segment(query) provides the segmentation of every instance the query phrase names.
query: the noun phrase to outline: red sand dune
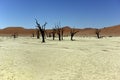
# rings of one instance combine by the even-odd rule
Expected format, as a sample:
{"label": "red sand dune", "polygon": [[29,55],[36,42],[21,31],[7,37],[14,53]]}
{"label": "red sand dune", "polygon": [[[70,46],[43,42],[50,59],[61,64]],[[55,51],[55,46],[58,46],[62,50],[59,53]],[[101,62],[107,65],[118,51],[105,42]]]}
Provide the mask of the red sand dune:
{"label": "red sand dune", "polygon": [[9,36],[14,34],[15,33],[21,36],[30,36],[31,34],[31,37],[34,32],[35,34],[35,29],[25,29],[22,27],[8,27],[0,30],[0,35],[3,36],[4,35]]}
{"label": "red sand dune", "polygon": [[106,27],[101,29],[101,34],[107,36],[120,36],[120,25],[115,25],[117,26]]}
{"label": "red sand dune", "polygon": [[[22,27],[6,27],[8,28],[0,29],[0,36],[9,36],[14,34],[15,33],[16,33],[20,36],[32,36],[32,34],[35,34],[36,36],[36,29],[26,29]],[[102,28],[100,34],[103,36],[120,36],[120,25],[115,25],[117,26],[114,26]],[[95,31],[97,29],[93,28],[89,28],[81,29],[76,28],[75,31],[80,31],[75,35],[78,36],[96,36]],[[64,32],[64,36],[69,36],[70,34],[71,28],[69,26],[65,26],[64,28],[63,26]],[[47,29],[46,32],[48,34],[52,32],[52,29]]]}

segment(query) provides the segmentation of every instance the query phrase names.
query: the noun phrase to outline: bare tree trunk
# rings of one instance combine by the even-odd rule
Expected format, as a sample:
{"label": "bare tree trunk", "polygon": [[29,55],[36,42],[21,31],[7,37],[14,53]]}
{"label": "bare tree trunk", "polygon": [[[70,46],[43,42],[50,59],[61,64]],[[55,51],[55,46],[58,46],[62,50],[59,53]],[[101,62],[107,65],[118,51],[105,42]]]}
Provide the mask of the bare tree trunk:
{"label": "bare tree trunk", "polygon": [[98,40],[100,37],[100,36],[98,32],[97,35],[96,33]]}
{"label": "bare tree trunk", "polygon": [[55,33],[53,31],[52,35],[54,41],[55,39]]}
{"label": "bare tree trunk", "polygon": [[61,41],[61,29],[59,25],[58,25],[56,26],[55,26],[58,37],[59,41]]}
{"label": "bare tree trunk", "polygon": [[72,28],[70,33],[71,37],[71,41],[73,41],[73,38],[76,33],[80,31],[75,31],[74,28]]}
{"label": "bare tree trunk", "polygon": [[13,34],[14,40],[16,38],[16,34]]}
{"label": "bare tree trunk", "polygon": [[57,34],[58,34],[59,41],[61,41],[61,37],[60,28],[58,26],[57,30]]}
{"label": "bare tree trunk", "polygon": [[73,41],[73,36],[74,36],[71,32],[71,41]]}
{"label": "bare tree trunk", "polygon": [[16,31],[15,33],[12,34],[14,35],[12,35],[14,39],[18,37],[18,35]]}
{"label": "bare tree trunk", "polygon": [[55,33],[53,33],[53,40],[55,40]]}
{"label": "bare tree trunk", "polygon": [[36,31],[37,39],[41,38],[40,37],[40,34],[38,28]]}
{"label": "bare tree trunk", "polygon": [[60,33],[58,34],[59,40],[60,42],[61,40],[61,34]]}
{"label": "bare tree trunk", "polygon": [[42,37],[42,41],[44,44],[45,40],[45,32],[43,32],[45,31],[41,32]]}
{"label": "bare tree trunk", "polygon": [[45,41],[45,27],[47,23],[46,21],[45,24],[41,26],[40,25],[36,19],[37,28],[38,27],[40,32],[41,32],[42,39],[42,43],[46,42]]}
{"label": "bare tree trunk", "polygon": [[34,33],[32,33],[32,37],[34,37]]}
{"label": "bare tree trunk", "polygon": [[56,29],[54,27],[52,33],[53,40],[55,40]]}
{"label": "bare tree trunk", "polygon": [[48,37],[51,37],[51,33],[50,34],[49,32]]}
{"label": "bare tree trunk", "polygon": [[62,27],[61,29],[61,39],[63,40],[64,33],[64,29]]}
{"label": "bare tree trunk", "polygon": [[98,40],[100,38],[100,34],[101,30],[100,29],[96,29],[95,33],[96,33]]}

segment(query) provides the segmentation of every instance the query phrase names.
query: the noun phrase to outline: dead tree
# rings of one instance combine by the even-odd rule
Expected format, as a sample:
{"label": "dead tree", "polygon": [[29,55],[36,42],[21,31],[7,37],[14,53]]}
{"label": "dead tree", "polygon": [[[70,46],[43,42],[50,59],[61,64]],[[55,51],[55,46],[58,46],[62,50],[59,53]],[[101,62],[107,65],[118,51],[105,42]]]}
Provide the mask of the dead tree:
{"label": "dead tree", "polygon": [[64,32],[64,28],[61,28],[61,38],[63,41]]}
{"label": "dead tree", "polygon": [[61,41],[61,29],[59,25],[57,25],[56,27],[55,25],[57,36],[58,34],[59,41]]}
{"label": "dead tree", "polygon": [[47,31],[45,31],[45,35],[46,37],[50,37],[50,33]]}
{"label": "dead tree", "polygon": [[55,39],[56,29],[54,27],[52,30],[52,35],[54,41]]}
{"label": "dead tree", "polygon": [[95,35],[96,34],[98,39],[102,38],[100,36],[101,29],[100,31],[100,29],[96,29],[95,31]]}
{"label": "dead tree", "polygon": [[34,33],[32,33],[32,37],[34,37]]}
{"label": "dead tree", "polygon": [[73,38],[76,33],[80,31],[75,31],[74,28],[71,28],[70,34],[71,36],[71,41],[73,41]]}
{"label": "dead tree", "polygon": [[16,38],[16,34],[13,34],[13,38],[15,39]]}
{"label": "dead tree", "polygon": [[38,40],[40,38],[40,34],[39,29],[36,29],[36,34]]}
{"label": "dead tree", "polygon": [[35,19],[36,21],[37,26],[41,34],[42,38],[42,43],[46,42],[45,41],[45,27],[47,23],[48,22],[43,23],[45,24],[41,26],[38,22],[37,19]]}
{"label": "dead tree", "polygon": [[47,35],[47,37],[52,37],[52,32],[49,32]]}
{"label": "dead tree", "polygon": [[31,31],[32,35],[31,37],[35,37],[35,30],[34,29]]}
{"label": "dead tree", "polygon": [[12,35],[14,39],[18,37],[18,36],[17,32],[13,33]]}

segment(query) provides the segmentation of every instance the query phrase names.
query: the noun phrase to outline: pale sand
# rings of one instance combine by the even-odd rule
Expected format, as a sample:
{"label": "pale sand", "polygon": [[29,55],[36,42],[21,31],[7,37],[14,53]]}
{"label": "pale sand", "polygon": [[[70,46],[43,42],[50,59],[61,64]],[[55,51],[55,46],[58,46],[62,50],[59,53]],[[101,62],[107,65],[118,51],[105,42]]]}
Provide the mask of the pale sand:
{"label": "pale sand", "polygon": [[104,38],[99,40],[95,38],[76,38],[76,41],[70,41],[69,38],[65,38],[65,40],[63,41],[57,41],[59,40],[52,41],[52,39],[48,39],[47,38],[46,43],[42,44],[41,41],[35,38],[25,38],[21,37],[14,40],[13,38],[0,37],[0,80],[120,80],[120,38],[116,37],[108,38]]}

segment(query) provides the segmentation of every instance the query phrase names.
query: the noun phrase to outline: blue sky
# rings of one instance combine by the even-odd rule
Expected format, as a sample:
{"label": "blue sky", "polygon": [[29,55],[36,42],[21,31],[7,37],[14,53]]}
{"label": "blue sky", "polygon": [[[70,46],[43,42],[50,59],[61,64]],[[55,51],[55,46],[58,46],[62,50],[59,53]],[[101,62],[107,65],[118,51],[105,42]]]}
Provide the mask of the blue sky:
{"label": "blue sky", "polygon": [[59,23],[60,21],[62,27],[63,26],[68,26],[82,28],[94,27],[98,28],[110,26],[116,25],[120,24],[120,0],[0,0],[0,28],[4,28],[10,26],[22,26],[26,28],[35,28],[35,17],[41,23],[39,24],[44,24],[45,21],[49,22],[48,23],[46,27],[47,28],[53,28],[55,24]]}

